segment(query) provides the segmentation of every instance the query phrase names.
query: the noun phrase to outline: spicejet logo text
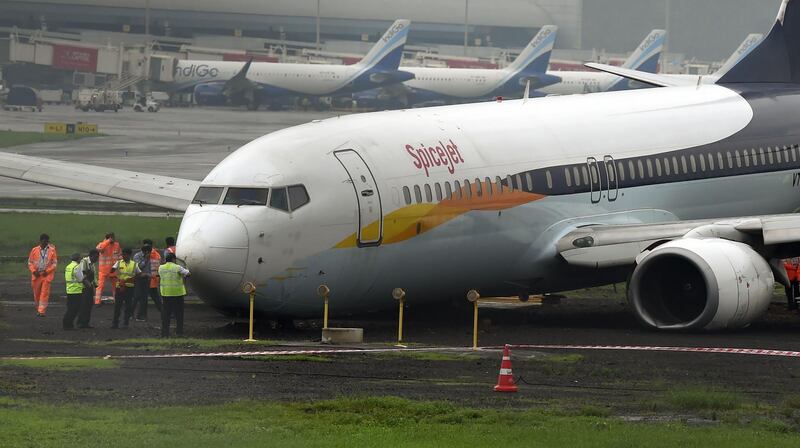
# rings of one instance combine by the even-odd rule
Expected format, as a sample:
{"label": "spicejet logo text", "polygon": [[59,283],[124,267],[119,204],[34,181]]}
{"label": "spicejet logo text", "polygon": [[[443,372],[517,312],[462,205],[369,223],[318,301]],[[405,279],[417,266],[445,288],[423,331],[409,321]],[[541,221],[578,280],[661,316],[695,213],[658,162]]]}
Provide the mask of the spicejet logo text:
{"label": "spicejet logo text", "polygon": [[416,146],[409,144],[405,145],[406,152],[414,159],[412,163],[417,168],[425,171],[426,177],[430,177],[429,171],[431,168],[443,166],[447,168],[448,172],[451,174],[455,173],[455,166],[465,162],[456,144],[450,138],[449,143],[445,144],[440,140],[436,146],[427,146],[421,143]]}

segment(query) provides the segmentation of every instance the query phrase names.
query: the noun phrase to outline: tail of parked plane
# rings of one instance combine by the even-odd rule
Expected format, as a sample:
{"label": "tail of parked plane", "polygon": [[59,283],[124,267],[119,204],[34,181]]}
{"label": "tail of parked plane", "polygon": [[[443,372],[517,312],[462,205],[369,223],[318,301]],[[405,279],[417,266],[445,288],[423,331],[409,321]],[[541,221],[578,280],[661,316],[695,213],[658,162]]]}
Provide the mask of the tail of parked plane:
{"label": "tail of parked plane", "polygon": [[[656,73],[658,69],[658,64],[665,41],[666,31],[657,29],[651,31],[645,39],[641,42],[637,48],[628,58],[622,66],[622,68],[627,69],[650,73]],[[626,90],[631,88],[630,80],[625,78],[620,77],[614,81],[603,90],[610,91]]]}
{"label": "tail of parked plane", "polygon": [[720,68],[716,71],[714,75],[719,77],[723,76],[730,71],[730,69],[736,65],[752,52],[763,39],[763,34],[755,33],[747,36],[747,37],[738,48]]}
{"label": "tail of parked plane", "polygon": [[400,64],[402,57],[403,49],[406,42],[410,24],[410,20],[401,19],[395,21],[384,34],[381,38],[358,64],[379,70],[392,71],[396,71]]}
{"label": "tail of parked plane", "polygon": [[664,46],[665,41],[666,31],[657,29],[652,31],[640,44],[624,63],[622,67],[626,68],[651,73],[657,73],[660,56]]}
{"label": "tail of parked plane", "polygon": [[800,83],[800,3],[796,0],[783,0],[780,7],[776,22],[766,38],[737,64],[721,77],[717,84],[744,83]]}
{"label": "tail of parked plane", "polygon": [[553,47],[556,39],[558,27],[553,25],[549,25],[541,28],[539,32],[519,55],[510,65],[506,67],[506,70],[516,73],[545,73],[548,67]]}

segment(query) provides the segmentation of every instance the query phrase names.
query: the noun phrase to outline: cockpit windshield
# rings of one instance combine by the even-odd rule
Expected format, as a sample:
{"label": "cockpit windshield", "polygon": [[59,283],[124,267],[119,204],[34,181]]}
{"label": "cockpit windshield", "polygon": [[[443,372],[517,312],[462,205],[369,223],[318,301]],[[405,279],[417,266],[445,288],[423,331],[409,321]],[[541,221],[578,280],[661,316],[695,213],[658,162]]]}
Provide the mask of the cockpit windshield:
{"label": "cockpit windshield", "polygon": [[216,204],[218,203],[224,189],[223,187],[200,187],[191,203],[203,205],[206,204]]}
{"label": "cockpit windshield", "polygon": [[260,205],[262,206],[267,204],[269,189],[265,188],[241,188],[229,187],[223,203],[224,205]]}

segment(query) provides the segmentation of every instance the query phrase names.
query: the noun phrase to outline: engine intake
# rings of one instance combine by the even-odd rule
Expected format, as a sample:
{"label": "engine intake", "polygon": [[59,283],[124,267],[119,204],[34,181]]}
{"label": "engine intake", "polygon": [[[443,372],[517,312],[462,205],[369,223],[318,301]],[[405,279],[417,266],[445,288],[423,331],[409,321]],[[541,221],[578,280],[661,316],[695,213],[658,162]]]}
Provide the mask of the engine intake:
{"label": "engine intake", "polygon": [[654,249],[641,260],[634,271],[629,288],[629,298],[637,316],[645,325],[660,329],[704,329],[708,330],[745,327],[765,313],[773,294],[774,278],[768,262],[746,244],[715,238],[702,239],[684,238],[666,243]]}

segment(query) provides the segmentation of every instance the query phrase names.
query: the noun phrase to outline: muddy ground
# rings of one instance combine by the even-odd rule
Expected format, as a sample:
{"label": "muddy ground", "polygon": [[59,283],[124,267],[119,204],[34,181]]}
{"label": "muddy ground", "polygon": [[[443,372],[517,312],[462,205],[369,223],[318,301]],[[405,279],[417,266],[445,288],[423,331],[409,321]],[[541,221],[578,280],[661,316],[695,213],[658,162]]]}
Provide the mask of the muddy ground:
{"label": "muddy ground", "polygon": [[[596,406],[620,415],[659,411],[664,396],[671,390],[686,388],[733,391],[759,402],[777,404],[792,394],[800,394],[800,359],[721,354],[597,351],[516,351],[512,354],[514,374],[522,377],[519,394],[503,395],[493,392],[500,360],[500,353],[463,351],[440,356],[369,354],[259,359],[235,358],[121,359],[119,368],[60,371],[0,366],[0,395],[51,402],[100,403],[120,405],[216,404],[238,399],[301,400],[370,395],[445,400],[481,407]],[[800,317],[778,302],[772,306],[767,316],[747,329],[735,332],[709,333],[658,333],[639,328],[621,295],[598,298],[564,298],[560,304],[510,309],[481,309],[480,346],[511,344],[589,344],[733,347],[799,350],[800,346]],[[111,356],[173,352],[319,348],[320,321],[296,321],[297,329],[274,329],[265,323],[257,329],[257,339],[277,341],[277,346],[248,346],[244,343],[210,349],[189,345],[161,349],[129,342],[121,346],[107,345],[116,340],[159,337],[159,313],[151,306],[149,323],[134,323],[130,330],[110,330],[113,305],[105,305],[94,310],[91,330],[61,331],[64,299],[56,293],[46,318],[36,318],[25,281],[3,280],[0,286],[0,356]],[[414,345],[467,346],[471,344],[471,309],[451,309],[433,313],[408,305],[405,339]],[[246,336],[246,324],[218,314],[193,298],[186,306],[186,337],[209,339],[239,339]],[[334,320],[333,326],[363,326],[369,347],[391,347],[396,337],[396,323],[391,316],[373,316],[357,320]]]}

